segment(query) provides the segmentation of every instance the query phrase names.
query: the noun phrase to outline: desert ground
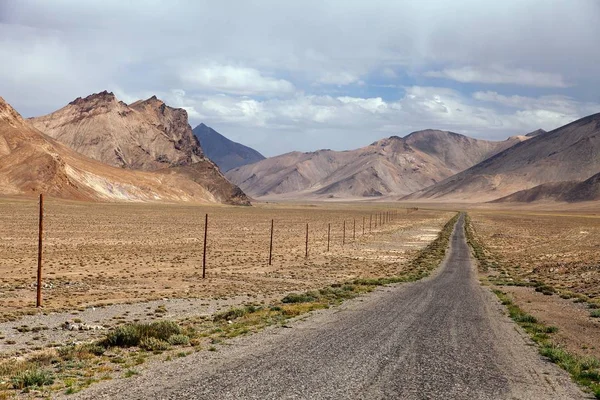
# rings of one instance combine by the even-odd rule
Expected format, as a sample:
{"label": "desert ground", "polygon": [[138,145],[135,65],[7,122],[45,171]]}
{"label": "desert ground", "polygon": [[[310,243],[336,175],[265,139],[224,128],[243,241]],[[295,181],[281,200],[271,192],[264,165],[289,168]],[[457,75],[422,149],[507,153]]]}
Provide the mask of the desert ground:
{"label": "desert ground", "polygon": [[[521,206],[383,202],[258,203],[251,207],[182,205],[178,204],[101,204],[50,199],[45,202],[43,285],[43,308],[35,309],[37,253],[38,204],[34,199],[4,198],[0,200],[0,336],[0,353],[8,369],[15,365],[12,357],[29,357],[69,343],[79,343],[102,338],[115,327],[131,322],[149,322],[164,319],[180,321],[208,334],[195,340],[194,349],[213,350],[213,344],[247,331],[246,327],[222,326],[211,317],[235,307],[273,307],[287,294],[319,289],[358,278],[376,278],[407,275],[418,252],[432,242],[457,210],[466,210],[474,238],[484,247],[484,258],[479,260],[479,279],[483,285],[503,292],[520,308],[546,326],[559,328],[551,335],[552,342],[578,356],[596,360],[600,357],[599,281],[600,208],[588,203],[578,208],[568,205]],[[85,375],[55,383],[57,390],[81,390],[93,382],[139,371],[139,352],[118,351],[87,362]],[[65,320],[80,321],[105,327],[97,331],[65,331],[59,327]],[[209,214],[206,279],[202,278],[204,215]],[[268,265],[271,221],[274,225],[272,265]],[[309,255],[305,257],[306,224],[309,228]],[[382,225],[380,218],[387,213],[395,216]],[[327,251],[328,226],[331,226],[329,251]],[[142,352],[143,358],[161,357]],[[191,352],[172,352],[178,356]],[[48,395],[47,390],[34,395]]]}
{"label": "desert ground", "polygon": [[[434,239],[441,228],[454,213],[447,211],[413,211],[391,204],[258,204],[252,207],[168,205],[160,204],[104,204],[51,200],[45,202],[43,282],[43,308],[44,312],[79,309],[92,306],[170,298],[217,298],[243,294],[266,295],[309,289],[358,277],[375,277],[395,275],[416,252]],[[9,320],[25,313],[35,313],[35,279],[36,275],[38,214],[36,200],[4,199],[0,201],[0,318]],[[207,251],[207,279],[202,279],[204,215],[209,213]],[[375,215],[393,211],[399,212],[394,221],[382,225]],[[275,220],[272,265],[268,265],[271,220]],[[306,223],[309,227],[309,257],[305,258]],[[331,224],[330,249],[327,253],[327,224]],[[343,245],[343,226],[345,220],[346,237]],[[363,217],[366,222],[363,236]]]}
{"label": "desert ground", "polygon": [[556,206],[550,204],[518,207],[503,207],[493,210],[487,206],[470,212],[475,235],[484,245],[489,261],[489,268],[481,271],[483,281],[509,294],[520,307],[547,325],[557,327],[558,331],[554,336],[554,342],[578,355],[600,357],[600,299],[600,208],[589,203],[582,206],[564,204]]}

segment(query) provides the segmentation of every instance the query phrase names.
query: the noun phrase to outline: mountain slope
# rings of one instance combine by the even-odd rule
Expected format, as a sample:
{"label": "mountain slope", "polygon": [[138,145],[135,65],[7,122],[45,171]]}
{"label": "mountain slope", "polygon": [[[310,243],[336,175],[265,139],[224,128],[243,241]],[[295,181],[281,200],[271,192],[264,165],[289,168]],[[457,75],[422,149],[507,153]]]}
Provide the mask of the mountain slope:
{"label": "mountain slope", "polygon": [[591,201],[600,200],[600,173],[599,173],[584,181],[572,181],[542,184],[530,189],[520,191],[494,201],[503,203],[518,202],[557,201],[572,202]]}
{"label": "mountain slope", "polygon": [[6,195],[28,195],[44,193],[54,197],[83,200],[126,201],[179,201],[209,203],[222,202],[219,198],[204,187],[179,175],[166,175],[162,173],[135,171],[112,167],[86,157],[45,135],[33,127],[18,114],[10,105],[0,98],[0,193]]}
{"label": "mountain slope", "polygon": [[526,141],[520,143],[464,171],[430,187],[406,197],[406,199],[432,199],[486,201],[492,200],[546,183],[581,180],[600,172],[600,113],[581,119],[552,131],[538,135]]}
{"label": "mountain slope", "polygon": [[82,98],[78,98],[59,110],[45,116],[29,119],[34,127],[63,143],[80,153],[109,165],[131,169],[152,170],[174,166],[190,164],[202,160],[202,151],[188,124],[186,110],[169,107],[155,97],[128,105],[120,101],[111,93],[105,91]]}
{"label": "mountain slope", "polygon": [[68,146],[79,153],[109,165],[131,170],[158,171],[163,179],[173,179],[177,174],[173,171],[164,171],[168,168],[179,167],[179,174],[208,189],[214,201],[231,204],[249,205],[249,199],[226,179],[212,162],[205,157],[198,141],[188,123],[187,111],[170,107],[154,96],[146,100],[141,100],[128,105],[120,101],[111,93],[105,91],[82,98],[78,98],[56,112],[28,120],[34,127]]}
{"label": "mountain slope", "polygon": [[192,130],[193,131],[206,155],[210,159],[224,172],[234,168],[260,161],[266,159],[263,155],[251,148],[230,140],[213,129],[202,123]]}
{"label": "mountain slope", "polygon": [[308,153],[293,152],[227,171],[226,176],[252,196],[261,197],[295,198],[299,197],[318,198],[337,197],[348,198],[375,197],[393,194],[408,194],[451,176],[498,152],[525,139],[515,137],[503,142],[493,142],[474,139],[447,131],[426,130],[413,133],[404,138],[394,136],[381,140],[359,149],[344,152],[325,150]]}

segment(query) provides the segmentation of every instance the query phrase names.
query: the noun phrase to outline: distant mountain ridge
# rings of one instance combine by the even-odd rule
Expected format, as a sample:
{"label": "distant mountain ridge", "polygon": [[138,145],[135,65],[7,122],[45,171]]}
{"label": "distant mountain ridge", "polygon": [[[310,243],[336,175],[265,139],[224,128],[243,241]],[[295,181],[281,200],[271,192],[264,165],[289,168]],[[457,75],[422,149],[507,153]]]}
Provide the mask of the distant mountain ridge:
{"label": "distant mountain ridge", "polygon": [[524,137],[514,137],[502,142],[494,142],[475,139],[451,132],[434,130],[427,130],[412,133],[404,138],[396,136],[381,140],[359,149],[347,151],[322,150],[308,153],[292,152],[227,171],[226,176],[254,198],[363,198],[412,193],[455,174],[525,139]]}
{"label": "distant mountain ridge", "polygon": [[579,181],[598,173],[600,169],[600,113],[583,118],[549,132],[542,133],[503,151],[460,173],[404,198],[408,200],[421,200],[425,199],[483,201],[490,201],[543,184],[556,183],[568,181]]}
{"label": "distant mountain ridge", "polygon": [[202,123],[194,128],[193,132],[200,142],[200,144],[207,157],[217,164],[222,171],[225,172],[231,169],[263,160],[266,158],[257,151],[249,147],[233,141]]}

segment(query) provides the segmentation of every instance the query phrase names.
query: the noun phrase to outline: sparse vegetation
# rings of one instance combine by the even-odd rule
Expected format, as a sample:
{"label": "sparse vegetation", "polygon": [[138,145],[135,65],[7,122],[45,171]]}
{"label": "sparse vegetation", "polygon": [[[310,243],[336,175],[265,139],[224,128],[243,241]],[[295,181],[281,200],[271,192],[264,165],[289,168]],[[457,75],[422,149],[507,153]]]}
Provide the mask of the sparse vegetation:
{"label": "sparse vegetation", "polygon": [[[525,312],[516,304],[512,300],[508,294],[498,289],[493,289],[495,293],[506,308],[511,319],[524,329],[538,346],[539,352],[548,359],[567,371],[576,382],[587,388],[594,394],[596,398],[600,399],[600,360],[594,357],[577,355],[558,345],[552,338],[552,334],[558,331],[558,327],[545,325],[532,315]],[[552,295],[558,292],[555,288],[535,279],[531,279],[527,281],[521,281],[520,278],[514,279],[506,266],[498,261],[498,257],[494,255],[482,245],[475,234],[472,222],[468,218],[466,228],[467,239],[479,264],[481,270],[492,275],[490,282],[496,285],[504,285],[508,286],[517,285],[534,287],[535,291],[547,295]],[[568,291],[560,292],[562,298],[574,298],[585,302],[589,299]]]}
{"label": "sparse vegetation", "polygon": [[170,346],[169,342],[153,337],[143,337],[139,343],[139,347],[145,350],[152,351],[163,351],[168,350]]}
{"label": "sparse vegetation", "polygon": [[182,330],[175,322],[166,320],[153,322],[149,324],[143,323],[132,323],[117,327],[114,331],[107,335],[106,339],[101,342],[101,345],[108,347],[114,346],[125,347],[139,346],[145,339],[156,339],[166,343],[172,335],[181,334]]}
{"label": "sparse vegetation", "polygon": [[600,360],[593,357],[578,356],[555,344],[549,335],[558,331],[557,327],[547,326],[539,322],[532,316],[524,312],[503,292],[495,289],[494,292],[506,307],[511,318],[522,327],[539,346],[539,353],[552,361],[568,372],[576,382],[587,388],[594,394],[596,398],[600,399]]}
{"label": "sparse vegetation", "polygon": [[184,346],[189,344],[190,342],[190,337],[184,334],[174,334],[169,337],[168,342],[170,344],[176,346]]}
{"label": "sparse vegetation", "polygon": [[[61,391],[66,394],[75,393],[95,382],[120,374],[128,376],[134,367],[156,357],[152,353],[163,353],[160,359],[169,360],[190,354],[181,350],[184,345],[191,351],[218,351],[217,345],[228,339],[254,332],[271,325],[286,325],[289,320],[315,310],[327,308],[371,290],[377,285],[414,280],[422,274],[425,253],[418,251],[418,245],[410,246],[389,244],[386,234],[404,229],[408,233],[399,233],[413,241],[429,242],[434,234],[427,233],[440,228],[449,212],[423,211],[403,215],[396,223],[378,227],[364,236],[358,235],[343,248],[333,233],[330,253],[323,255],[315,250],[308,260],[295,254],[298,235],[293,228],[299,218],[304,226],[306,210],[278,210],[291,218],[290,230],[276,239],[275,270],[241,275],[245,285],[271,294],[280,289],[274,282],[283,282],[290,290],[299,281],[304,288],[307,284],[316,289],[284,296],[280,301],[270,304],[258,301],[216,314],[213,318],[194,317],[178,322],[162,320],[147,323],[126,314],[115,315],[109,324],[114,326],[104,339],[91,343],[65,346],[49,345],[43,358],[33,359],[31,354],[25,361],[7,360],[4,367],[0,366],[0,379],[12,384],[12,377],[26,377],[25,371],[36,371],[30,375],[51,377],[54,383],[44,383],[45,391]],[[81,251],[81,257],[74,266],[60,259],[58,263],[52,260],[52,248],[48,254],[49,278],[54,288],[53,297],[48,297],[49,305],[45,312],[61,308],[84,309],[77,306],[78,296],[89,291],[83,290],[70,291],[70,287],[80,288],[100,277],[94,273],[95,266],[102,265],[110,279],[102,284],[126,285],[133,278],[149,284],[141,291],[130,292],[128,296],[149,298],[165,298],[180,290],[179,280],[197,280],[197,276],[188,274],[186,268],[193,264],[192,273],[196,274],[195,256],[186,252],[190,243],[184,242],[157,255],[152,252],[152,240],[143,239],[144,245],[119,248],[115,253],[115,245],[106,248],[106,253],[95,253],[92,260],[85,260],[86,253]],[[254,267],[264,254],[254,251],[256,246],[245,239],[250,236],[244,230],[239,238],[226,237],[227,248],[232,248],[231,241],[241,241],[232,253],[220,250],[217,245],[210,256],[219,261],[233,285],[223,286],[205,285],[203,280],[191,286],[196,292],[225,299],[235,292],[236,271],[241,265]],[[334,223],[340,211],[312,210],[308,218],[311,228],[311,246],[324,247],[325,231],[321,232],[315,227],[330,215]],[[274,210],[251,210],[250,226],[262,232],[260,221],[266,214],[271,215]],[[146,319],[163,318],[167,313],[167,306],[160,303],[145,310]],[[60,277],[62,270],[75,271],[82,267],[81,275],[69,275],[69,283]],[[23,333],[39,332],[49,328],[21,325]],[[333,283],[348,275],[359,276],[357,282]],[[68,248],[69,241],[77,235],[56,239]],[[176,233],[179,237],[181,224],[170,221],[165,227],[177,227]],[[114,301],[109,290],[101,303],[110,304]],[[125,251],[130,257],[122,265],[118,259]],[[0,246],[0,271],[4,263],[2,242]],[[101,238],[102,243],[115,242],[121,238]],[[6,292],[17,295],[21,289],[10,287]],[[159,289],[155,284],[161,275],[165,276]],[[142,269],[149,264],[154,265],[151,273]],[[406,260],[419,257],[419,262],[411,264]],[[118,286],[119,293],[127,292],[129,288]],[[372,245],[377,245],[377,253],[369,252]],[[96,233],[85,232],[86,241]],[[224,228],[228,236],[237,230]],[[73,231],[84,232],[87,227],[79,227]],[[187,210],[174,208],[178,212],[187,215]],[[82,318],[75,318],[72,322],[83,323]],[[248,294],[255,298],[256,293],[250,290]],[[31,313],[36,311],[23,308],[24,312]],[[128,214],[118,217],[127,221]],[[131,238],[132,242],[139,243],[139,238]],[[116,265],[121,265],[116,271],[110,270]],[[42,380],[30,385],[42,385]],[[10,301],[11,307],[20,304]],[[51,303],[58,298],[62,303]],[[16,313],[9,318],[19,318]],[[241,224],[235,219],[236,228]],[[1,232],[7,225],[0,225]],[[86,279],[79,282],[77,276]],[[432,253],[431,245],[426,252]]]}
{"label": "sparse vegetation", "polygon": [[19,372],[12,376],[11,380],[12,384],[15,389],[22,389],[34,387],[42,387],[48,385],[54,384],[54,378],[52,373],[46,370],[39,368],[32,368],[24,371]]}

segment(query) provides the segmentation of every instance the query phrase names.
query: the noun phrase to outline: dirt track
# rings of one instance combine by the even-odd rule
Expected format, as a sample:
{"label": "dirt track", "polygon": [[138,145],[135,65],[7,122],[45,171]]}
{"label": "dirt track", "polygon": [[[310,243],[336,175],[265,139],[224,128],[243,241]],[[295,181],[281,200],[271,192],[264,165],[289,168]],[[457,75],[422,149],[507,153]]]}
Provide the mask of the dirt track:
{"label": "dirt track", "polygon": [[385,289],[336,309],[332,309],[291,325],[291,329],[270,329],[248,338],[239,338],[209,355],[201,352],[173,362],[155,366],[134,378],[100,384],[80,394],[78,398],[179,399],[379,399],[383,398],[416,399],[444,398],[461,399],[574,399],[586,398],[559,368],[543,360],[510,320],[501,314],[502,308],[491,293],[477,282],[473,263],[464,236],[462,217],[452,237],[449,257],[436,275],[424,281]]}

